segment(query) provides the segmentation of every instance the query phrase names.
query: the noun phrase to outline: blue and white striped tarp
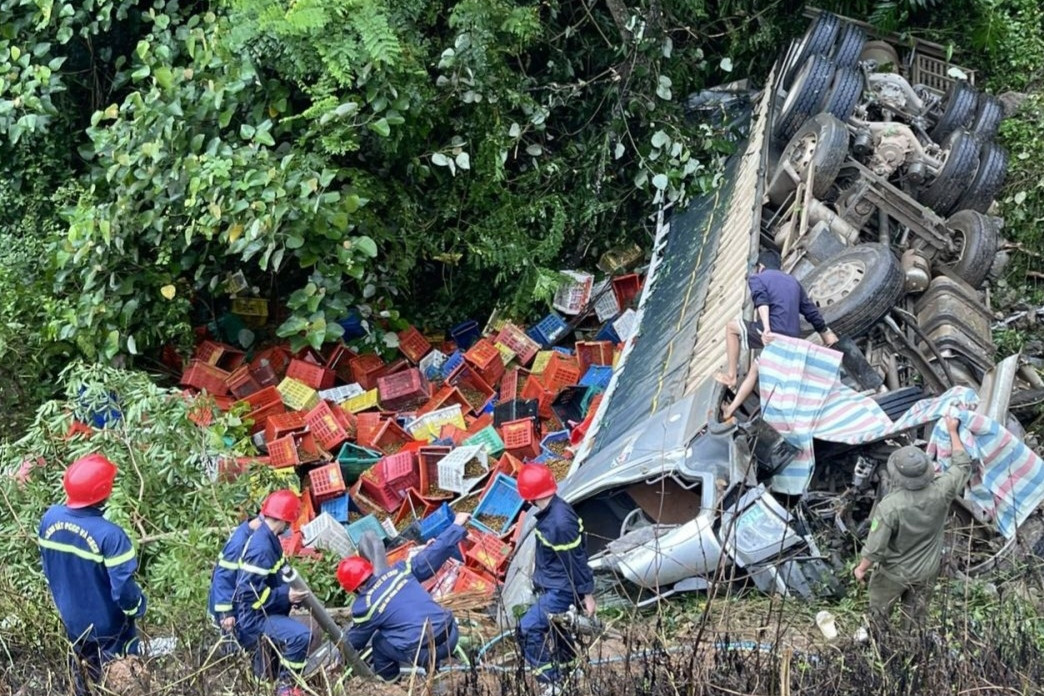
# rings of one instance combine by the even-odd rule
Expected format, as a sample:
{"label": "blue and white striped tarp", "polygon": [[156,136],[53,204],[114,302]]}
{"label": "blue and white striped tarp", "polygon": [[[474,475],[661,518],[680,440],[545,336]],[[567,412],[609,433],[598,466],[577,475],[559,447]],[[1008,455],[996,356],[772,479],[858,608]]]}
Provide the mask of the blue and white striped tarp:
{"label": "blue and white striped tarp", "polygon": [[942,417],[948,414],[956,415],[962,423],[961,438],[970,455],[982,461],[982,471],[974,475],[966,498],[978,509],[981,518],[994,520],[1000,533],[1010,538],[1019,524],[1044,500],[1044,460],[995,421],[971,411],[979,402],[974,390],[957,386],[939,396],[917,402],[903,417],[893,423],[874,401],[845,386],[839,380],[841,353],[798,339],[779,337],[765,348],[759,361],[759,386],[764,420],[800,451],[793,461],[770,481],[773,491],[798,496],[806,491],[814,469],[813,439],[852,444],[872,442],[936,420],[927,449],[943,470],[949,465],[950,445]]}

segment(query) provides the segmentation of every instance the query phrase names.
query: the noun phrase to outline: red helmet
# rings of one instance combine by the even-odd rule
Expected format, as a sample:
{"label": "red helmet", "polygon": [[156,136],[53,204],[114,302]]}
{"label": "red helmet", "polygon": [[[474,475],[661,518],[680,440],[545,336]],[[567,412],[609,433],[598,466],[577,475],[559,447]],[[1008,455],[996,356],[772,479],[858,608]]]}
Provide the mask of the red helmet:
{"label": "red helmet", "polygon": [[534,464],[527,464],[522,467],[517,480],[517,487],[520,497],[527,501],[532,501],[554,495],[558,489],[552,471],[546,466]]}
{"label": "red helmet", "polygon": [[301,504],[300,497],[290,490],[285,489],[271,493],[264,501],[261,508],[261,514],[266,517],[291,523],[297,520],[300,514]]}
{"label": "red helmet", "polygon": [[339,583],[344,590],[348,592],[353,592],[367,580],[373,573],[373,567],[371,563],[365,559],[359,556],[351,556],[341,560],[337,569],[337,578]]}
{"label": "red helmet", "polygon": [[111,494],[118,467],[101,454],[90,454],[74,461],[64,472],[63,486],[67,496],[67,506],[71,508],[82,508],[104,502]]}

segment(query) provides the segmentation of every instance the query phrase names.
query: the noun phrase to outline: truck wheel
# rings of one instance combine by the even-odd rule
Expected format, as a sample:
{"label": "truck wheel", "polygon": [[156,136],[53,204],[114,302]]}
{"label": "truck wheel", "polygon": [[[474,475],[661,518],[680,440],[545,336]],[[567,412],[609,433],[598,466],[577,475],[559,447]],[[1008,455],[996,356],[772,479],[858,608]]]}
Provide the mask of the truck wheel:
{"label": "truck wheel", "polygon": [[804,179],[810,165],[814,167],[812,186],[814,197],[821,198],[828,192],[848,154],[849,133],[844,124],[828,113],[820,113],[805,123],[789,141],[782,154],[768,189],[769,199],[777,206],[783,205],[790,194],[797,186],[783,168],[783,163],[789,162],[800,177]]}
{"label": "truck wheel", "polygon": [[1004,184],[1008,159],[1006,151],[994,142],[985,142],[981,147],[978,166],[975,175],[964,194],[954,206],[956,210],[973,210],[983,213],[987,211]]}
{"label": "truck wheel", "polygon": [[1000,101],[993,96],[981,94],[978,100],[978,107],[968,129],[972,134],[983,142],[992,140],[997,133],[1000,124],[1004,117],[1004,109]]}
{"label": "truck wheel", "polygon": [[838,68],[855,68],[859,62],[859,58],[866,40],[866,34],[862,29],[855,25],[843,23],[835,45],[834,52],[832,57],[835,64]]}
{"label": "truck wheel", "polygon": [[807,120],[820,111],[820,106],[829,87],[834,71],[834,64],[826,57],[816,54],[808,58],[797,75],[785,99],[779,115],[779,120],[775,130],[777,137],[790,138]]}
{"label": "truck wheel", "polygon": [[895,73],[899,72],[900,64],[900,59],[894,47],[884,41],[876,40],[864,42],[858,61],[860,62],[872,60],[876,63],[876,72],[886,72]]}
{"label": "truck wheel", "polygon": [[826,95],[823,107],[823,111],[831,114],[843,122],[849,118],[862,97],[864,84],[862,73],[852,68],[847,67],[836,69],[830,90]]}
{"label": "truck wheel", "polygon": [[784,89],[789,89],[796,79],[803,65],[810,56],[817,54],[829,54],[838,34],[840,26],[840,19],[835,15],[824,12],[818,16],[803,36],[796,50],[792,61],[787,68],[781,83]]}
{"label": "truck wheel", "polygon": [[917,197],[920,202],[930,207],[939,215],[946,216],[955,211],[955,205],[968,188],[974,178],[978,164],[980,147],[978,141],[966,131],[958,130],[951,134],[947,144],[946,156],[942,167],[931,183],[921,189]]}
{"label": "truck wheel", "polygon": [[953,131],[968,124],[974,116],[979,94],[970,84],[963,80],[954,82],[948,90],[944,100],[945,105],[943,113],[936,123],[929,135],[938,143],[943,143]]}
{"label": "truck wheel", "polygon": [[818,306],[825,321],[838,334],[856,338],[865,333],[898,302],[904,291],[903,274],[897,261],[887,246],[877,243],[866,243],[849,249],[816,267],[805,279],[804,286],[811,300]]}
{"label": "truck wheel", "polygon": [[973,210],[960,210],[946,221],[947,228],[952,231],[957,246],[956,259],[950,264],[952,272],[975,288],[980,288],[989,272],[998,248],[998,231],[996,225],[988,216]]}

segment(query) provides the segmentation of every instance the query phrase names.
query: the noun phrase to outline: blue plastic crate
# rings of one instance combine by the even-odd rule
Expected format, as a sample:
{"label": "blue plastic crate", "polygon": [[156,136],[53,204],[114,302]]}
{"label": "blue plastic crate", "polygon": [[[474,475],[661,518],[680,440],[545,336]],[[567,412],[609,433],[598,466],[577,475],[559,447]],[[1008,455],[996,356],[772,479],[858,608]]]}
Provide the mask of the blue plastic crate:
{"label": "blue plastic crate", "polygon": [[452,524],[455,516],[448,504],[444,502],[434,511],[429,515],[419,521],[420,535],[423,541],[427,541],[436,537]]}
{"label": "blue plastic crate", "polygon": [[580,380],[579,386],[594,387],[599,390],[604,391],[607,387],[612,376],[613,370],[612,366],[606,365],[591,365]]}
{"label": "blue plastic crate", "polygon": [[553,453],[543,452],[535,458],[526,459],[524,463],[537,464],[546,464],[553,460],[557,458]]}
{"label": "blue plastic crate", "polygon": [[559,339],[563,337],[568,329],[566,322],[558,315],[552,312],[528,330],[527,335],[534,339],[545,348],[549,348]]}
{"label": "blue plastic crate", "polygon": [[346,526],[346,530],[353,544],[358,547],[364,532],[370,530],[374,532],[380,540],[384,541],[387,537],[386,531],[374,515],[370,514]]}
{"label": "blue plastic crate", "polygon": [[[469,523],[481,530],[500,536],[506,534],[521,510],[524,503],[517,490],[517,482],[512,478],[502,473],[498,473],[492,484],[476,507]],[[483,514],[502,516],[507,519],[499,529],[492,529],[477,519]]]}
{"label": "blue plastic crate", "polygon": [[468,320],[453,327],[450,331],[451,336],[461,350],[466,350],[472,346],[479,338],[481,334],[478,324],[475,320]]}
{"label": "blue plastic crate", "polygon": [[350,502],[348,494],[345,494],[322,502],[320,506],[321,511],[330,515],[338,522],[344,524],[348,522],[349,516]]}
{"label": "blue plastic crate", "polygon": [[573,350],[566,347],[560,346],[554,346],[550,349],[554,351],[570,357],[574,354]]}
{"label": "blue plastic crate", "polygon": [[568,429],[552,432],[545,435],[541,441],[541,449],[544,454],[551,458],[563,458],[548,448],[548,445],[553,442],[560,442],[562,441],[569,442],[570,432]]}
{"label": "blue plastic crate", "polygon": [[461,350],[457,350],[449,356],[442,366],[441,369],[441,373],[444,379],[448,377],[454,370],[464,362],[464,355]]}
{"label": "blue plastic crate", "polygon": [[346,339],[361,337],[366,335],[366,331],[362,323],[362,317],[356,310],[352,310],[346,317],[336,321],[344,330],[343,338]]}
{"label": "blue plastic crate", "polygon": [[596,335],[595,340],[598,341],[609,341],[615,344],[620,343],[620,338],[613,325],[613,321],[617,318],[614,318],[607,322]]}

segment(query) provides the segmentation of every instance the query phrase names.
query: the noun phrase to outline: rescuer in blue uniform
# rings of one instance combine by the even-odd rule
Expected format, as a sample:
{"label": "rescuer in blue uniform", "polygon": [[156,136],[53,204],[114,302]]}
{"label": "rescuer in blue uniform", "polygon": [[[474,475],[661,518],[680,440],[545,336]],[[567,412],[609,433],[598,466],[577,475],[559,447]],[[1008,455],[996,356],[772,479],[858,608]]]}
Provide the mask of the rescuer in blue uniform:
{"label": "rescuer in blue uniform", "polygon": [[[236,637],[244,649],[254,651],[254,671],[261,677],[279,676],[276,696],[296,696],[302,692],[294,685],[295,677],[304,668],[312,636],[308,626],[288,616],[291,607],[305,597],[284,582],[280,570],[286,562],[279,537],[299,515],[301,503],[297,495],[288,490],[280,490],[267,497],[261,509],[261,524],[249,536],[240,555],[233,596]],[[278,660],[278,670],[271,669],[273,660]]]}
{"label": "rescuer in blue uniform", "polygon": [[568,611],[570,606],[574,606],[593,616],[596,610],[593,575],[589,566],[582,521],[571,506],[556,494],[557,485],[551,471],[546,466],[529,464],[522,467],[517,482],[519,496],[537,506],[535,530],[536,544],[533,584],[537,597],[536,601],[519,621],[517,635],[524,655],[539,682],[554,685],[561,680],[560,667],[575,659],[575,649],[570,637],[552,629],[550,615]]}
{"label": "rescuer in blue uniform", "polygon": [[118,526],[102,517],[104,506],[112,491],[117,467],[101,454],[91,454],[76,460],[65,471],[63,485],[67,498],[65,505],[53,505],[42,517],[38,538],[45,577],[71,643],[73,672],[77,694],[87,694],[88,682],[99,682],[103,664],[120,657],[139,654],[140,647],[134,622],[146,612],[146,597],[133,578],[138,563],[128,535]]}
{"label": "rescuer in blue uniform", "polygon": [[241,554],[251,534],[258,529],[263,521],[259,515],[244,521],[235,528],[219,554],[213,570],[207,608],[208,614],[215,625],[219,627],[226,634],[233,635],[236,621],[233,599]]}
{"label": "rescuer in blue uniform", "polygon": [[348,633],[348,639],[356,650],[362,651],[368,642],[372,645],[372,665],[374,672],[386,680],[398,679],[401,664],[433,668],[453,654],[459,637],[457,624],[451,612],[440,606],[420,584],[435,574],[466,535],[464,527],[471,515],[458,513],[453,524],[445,530],[431,543],[410,560],[398,562],[379,575],[374,575],[373,565],[364,558],[354,556],[343,559],[337,569],[338,582],[348,592],[356,592],[357,596],[352,606],[353,624]]}

